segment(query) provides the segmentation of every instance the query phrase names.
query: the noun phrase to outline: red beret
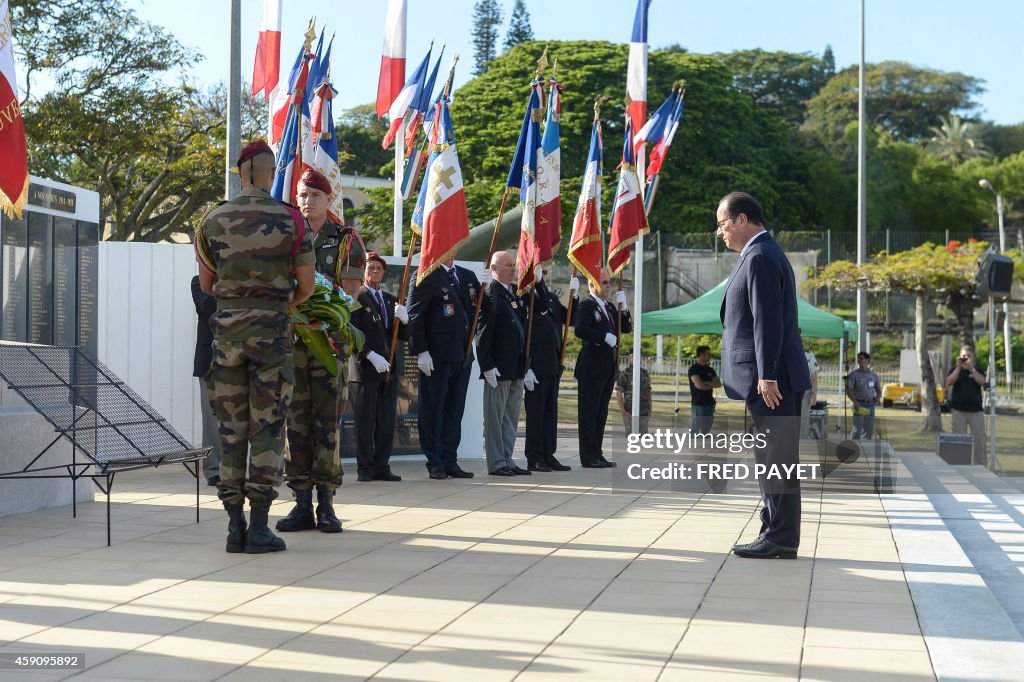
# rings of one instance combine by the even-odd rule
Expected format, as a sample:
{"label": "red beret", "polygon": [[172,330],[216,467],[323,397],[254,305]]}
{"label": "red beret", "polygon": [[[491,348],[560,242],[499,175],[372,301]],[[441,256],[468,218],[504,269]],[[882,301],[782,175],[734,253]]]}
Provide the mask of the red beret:
{"label": "red beret", "polygon": [[376,251],[372,251],[367,254],[366,262],[373,261],[377,262],[386,270],[388,266],[384,258],[380,256]]}
{"label": "red beret", "polygon": [[240,168],[244,162],[257,155],[263,153],[268,153],[273,154],[273,150],[264,139],[257,139],[247,144],[240,152],[236,162],[236,167]]}
{"label": "red beret", "polygon": [[308,169],[301,175],[300,182],[308,187],[314,188],[323,192],[329,196],[333,193],[333,189],[328,179],[321,173],[312,169]]}

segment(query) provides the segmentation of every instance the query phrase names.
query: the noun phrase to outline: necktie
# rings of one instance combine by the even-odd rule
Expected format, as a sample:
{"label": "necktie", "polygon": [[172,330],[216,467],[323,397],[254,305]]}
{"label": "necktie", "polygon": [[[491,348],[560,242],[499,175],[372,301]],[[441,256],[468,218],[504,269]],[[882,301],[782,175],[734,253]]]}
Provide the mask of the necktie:
{"label": "necktie", "polygon": [[448,271],[451,281],[453,287],[459,287],[459,281],[457,276],[455,267],[454,266]]}
{"label": "necktie", "polygon": [[384,302],[383,297],[379,289],[374,291],[380,311],[382,321],[386,328],[387,322],[386,308]]}

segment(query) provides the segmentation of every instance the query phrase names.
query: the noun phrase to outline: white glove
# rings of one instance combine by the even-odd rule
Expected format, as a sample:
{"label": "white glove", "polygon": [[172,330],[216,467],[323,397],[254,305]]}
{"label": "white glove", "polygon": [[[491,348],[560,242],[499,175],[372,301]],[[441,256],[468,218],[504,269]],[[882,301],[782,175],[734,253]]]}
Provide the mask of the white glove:
{"label": "white glove", "polygon": [[419,370],[427,376],[431,376],[434,366],[429,351],[425,351],[418,354],[417,359]]}
{"label": "white glove", "polygon": [[543,268],[541,265],[537,265],[535,272],[535,282],[540,283],[543,279]]}
{"label": "white glove", "polygon": [[624,291],[620,290],[616,292],[616,296],[615,298],[617,306],[623,309],[628,311],[628,305],[626,295]]}
{"label": "white glove", "polygon": [[605,343],[611,347],[611,348],[615,348],[618,340],[615,334],[611,333],[607,333],[604,339]]}
{"label": "white glove", "polygon": [[378,373],[384,373],[390,370],[391,365],[384,357],[372,350],[367,353],[366,358],[373,366]]}
{"label": "white glove", "polygon": [[394,314],[395,318],[399,319],[403,324],[409,324],[409,317],[407,307],[401,304],[396,303],[394,309]]}
{"label": "white glove", "polygon": [[488,268],[483,271],[483,274],[480,279],[482,287],[488,287],[493,279],[492,271]]}
{"label": "white glove", "polygon": [[573,297],[578,297],[580,286],[580,280],[576,277],[572,277],[569,281],[569,289]]}
{"label": "white glove", "polygon": [[500,374],[497,368],[493,368],[493,369],[483,372],[484,379],[486,380],[487,384],[493,388],[497,387],[498,378]]}
{"label": "white glove", "polygon": [[537,382],[537,378],[535,374],[532,369],[528,369],[526,373],[524,379],[524,385],[527,391],[532,391],[535,389]]}

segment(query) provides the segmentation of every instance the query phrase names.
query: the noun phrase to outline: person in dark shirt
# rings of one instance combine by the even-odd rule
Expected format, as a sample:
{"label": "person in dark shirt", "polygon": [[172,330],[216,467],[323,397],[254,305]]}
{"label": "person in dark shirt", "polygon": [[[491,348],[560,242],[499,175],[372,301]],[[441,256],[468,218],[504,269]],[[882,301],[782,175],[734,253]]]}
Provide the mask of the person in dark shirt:
{"label": "person in dark shirt", "polygon": [[951,387],[950,403],[952,414],[952,428],[954,433],[967,433],[968,426],[973,437],[974,463],[987,464],[984,415],[982,396],[982,388],[986,382],[986,375],[977,369],[974,348],[969,345],[963,345],[955,365],[948,374],[944,382],[946,387]]}
{"label": "person in dark shirt", "polygon": [[710,433],[714,420],[716,400],[713,395],[714,389],[723,386],[720,379],[710,364],[711,355],[709,346],[698,346],[696,362],[690,366],[688,373],[691,397],[691,412],[693,417],[690,429],[691,433]]}

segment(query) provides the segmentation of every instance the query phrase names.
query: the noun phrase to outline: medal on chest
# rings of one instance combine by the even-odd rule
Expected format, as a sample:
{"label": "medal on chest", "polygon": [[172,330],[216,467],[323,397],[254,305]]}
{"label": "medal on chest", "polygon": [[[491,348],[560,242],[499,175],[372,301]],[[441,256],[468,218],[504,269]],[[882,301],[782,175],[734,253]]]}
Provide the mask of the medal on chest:
{"label": "medal on chest", "polygon": [[443,315],[446,317],[453,317],[455,313],[455,308],[454,303],[444,303],[442,307]]}

